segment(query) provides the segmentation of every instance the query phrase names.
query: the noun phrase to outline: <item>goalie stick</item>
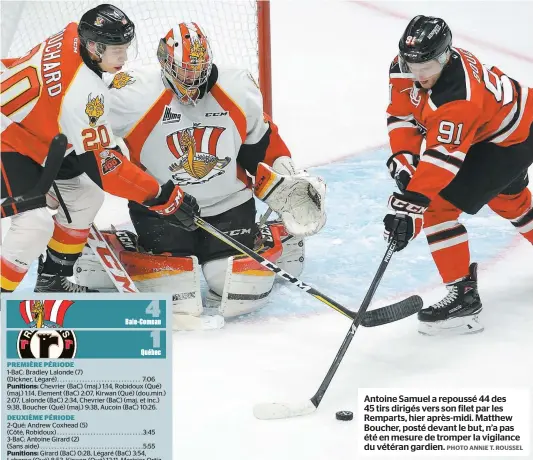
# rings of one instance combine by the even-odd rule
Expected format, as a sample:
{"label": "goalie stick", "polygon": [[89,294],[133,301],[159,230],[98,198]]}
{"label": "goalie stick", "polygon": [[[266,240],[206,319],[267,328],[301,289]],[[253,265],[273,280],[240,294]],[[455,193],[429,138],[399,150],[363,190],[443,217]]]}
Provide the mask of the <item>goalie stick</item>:
{"label": "goalie stick", "polygon": [[[223,233],[199,217],[195,217],[195,221],[198,226],[225,243],[253,259],[269,270],[275,273],[300,289],[316,298],[323,303],[353,320],[357,318],[358,314],[341,305],[316,289],[281,269],[280,267],[264,258],[233,238]],[[403,319],[416,313],[423,307],[422,300],[419,296],[412,296],[402,301],[391,305],[372,310],[364,314],[361,325],[365,327],[373,327],[383,325]]]}
{"label": "goalie stick", "polygon": [[24,210],[34,209],[30,206],[35,203],[37,207],[46,206],[46,195],[52,186],[63,161],[66,151],[68,142],[66,136],[60,133],[52,139],[43,169],[40,177],[36,185],[30,191],[18,196],[9,196],[4,199],[1,204],[3,218],[6,214],[10,216],[14,214],[7,214],[6,208],[12,207],[15,215],[18,211],[17,208],[22,206]]}
{"label": "goalie stick", "polygon": [[101,264],[118,291],[121,293],[139,293],[139,291],[119,260],[109,246],[103,235],[94,223],[91,225],[87,241],[88,244],[98,258]]}
{"label": "goalie stick", "polygon": [[265,420],[287,418],[306,415],[316,411],[327,390],[354,336],[369,305],[391,259],[396,247],[396,241],[392,239],[387,248],[386,252],[353,322],[324,379],[314,396],[308,400],[297,403],[265,403],[254,406],[253,412],[255,417],[259,419]]}

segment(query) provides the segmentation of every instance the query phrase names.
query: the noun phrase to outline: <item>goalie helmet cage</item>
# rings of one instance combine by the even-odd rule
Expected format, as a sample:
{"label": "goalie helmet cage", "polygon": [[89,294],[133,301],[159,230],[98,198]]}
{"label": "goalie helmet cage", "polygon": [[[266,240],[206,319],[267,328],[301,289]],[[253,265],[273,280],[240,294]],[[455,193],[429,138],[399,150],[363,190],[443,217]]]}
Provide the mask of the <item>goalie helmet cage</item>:
{"label": "goalie helmet cage", "polygon": [[[186,0],[162,1],[118,0],[109,2],[125,12],[135,24],[136,29],[138,52],[136,59],[129,63],[126,68],[135,68],[142,64],[158,64],[156,52],[159,41],[171,27],[180,22],[196,21],[206,32],[210,40],[214,55],[214,63],[221,67],[236,67],[248,69],[259,84],[263,95],[265,112],[272,116],[270,29],[270,0]],[[1,58],[22,56],[35,45],[60,30],[70,22],[78,22],[84,12],[103,2],[94,0],[64,1],[2,1],[0,13],[1,25]]]}

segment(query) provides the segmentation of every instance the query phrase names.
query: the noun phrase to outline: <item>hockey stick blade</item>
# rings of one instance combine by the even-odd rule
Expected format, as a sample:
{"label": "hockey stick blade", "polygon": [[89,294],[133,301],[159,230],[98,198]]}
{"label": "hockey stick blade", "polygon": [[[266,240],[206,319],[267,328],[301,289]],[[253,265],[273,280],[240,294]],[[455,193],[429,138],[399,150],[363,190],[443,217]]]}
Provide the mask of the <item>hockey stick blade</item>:
{"label": "hockey stick blade", "polygon": [[310,399],[300,403],[263,403],[255,405],[253,409],[253,413],[256,418],[262,420],[267,420],[291,418],[294,417],[307,415],[315,412],[317,408]]}
{"label": "hockey stick blade", "polygon": [[417,295],[413,295],[399,302],[390,305],[366,312],[362,320],[361,324],[366,327],[374,327],[379,326],[404,319],[419,312],[423,306],[423,301],[421,297]]}

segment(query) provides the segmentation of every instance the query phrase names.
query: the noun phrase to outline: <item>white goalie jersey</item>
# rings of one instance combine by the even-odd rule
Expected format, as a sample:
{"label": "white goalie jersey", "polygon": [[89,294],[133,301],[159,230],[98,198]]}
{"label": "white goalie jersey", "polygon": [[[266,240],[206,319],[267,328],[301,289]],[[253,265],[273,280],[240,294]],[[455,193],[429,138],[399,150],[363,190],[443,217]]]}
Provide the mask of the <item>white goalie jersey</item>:
{"label": "white goalie jersey", "polygon": [[171,179],[196,198],[202,210],[202,216],[217,215],[245,202],[252,197],[252,184],[249,174],[254,175],[259,162],[270,164],[281,156],[290,156],[289,151],[277,133],[277,127],[263,113],[262,95],[254,80],[246,71],[237,69],[219,70],[214,66],[207,93],[194,105],[181,105],[173,92],[164,84],[160,69],[151,67],[129,72],[121,72],[115,76],[110,86],[111,125],[115,134],[123,138],[128,148],[131,160],[145,169],[162,184]]}

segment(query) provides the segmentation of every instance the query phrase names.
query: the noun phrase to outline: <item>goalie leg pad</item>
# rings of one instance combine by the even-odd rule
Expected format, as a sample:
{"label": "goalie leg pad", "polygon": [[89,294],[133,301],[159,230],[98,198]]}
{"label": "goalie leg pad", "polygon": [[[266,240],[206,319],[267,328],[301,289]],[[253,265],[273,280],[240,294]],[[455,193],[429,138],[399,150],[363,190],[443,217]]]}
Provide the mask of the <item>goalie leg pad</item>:
{"label": "goalie leg pad", "polygon": [[141,292],[172,292],[173,306],[173,314],[201,315],[203,311],[200,289],[200,273],[198,259],[194,256],[180,257],[125,251],[121,255],[120,260],[136,285]]}
{"label": "goalie leg pad", "polygon": [[289,234],[281,221],[269,222],[262,226],[260,230],[262,239],[267,242],[272,238],[272,235],[279,235],[281,246],[282,244],[282,253],[276,262],[279,267],[288,273],[298,278],[303,273],[305,257],[305,242],[303,237],[299,237]]}
{"label": "goalie leg pad", "polygon": [[[227,258],[210,261],[203,266],[204,275],[211,290],[220,296],[220,304],[218,308],[220,314],[225,317],[233,317],[253,312],[261,308],[266,304],[268,296],[272,289],[275,278],[275,274],[266,269],[249,257],[234,256]],[[211,292],[211,301],[214,296]]]}
{"label": "goalie leg pad", "polygon": [[[233,317],[253,312],[263,307],[268,300],[267,298],[272,289],[275,279],[275,274],[248,256],[241,255],[209,261],[203,265],[204,275],[212,293],[208,294],[207,302],[212,304],[214,299],[218,295],[219,306],[218,304],[219,313],[225,317]],[[265,258],[276,263],[281,255],[282,251],[280,228],[272,228],[265,226],[261,232],[261,236],[254,249]]]}
{"label": "goalie leg pad", "polygon": [[[183,314],[199,316],[203,311],[200,289],[200,273],[198,260],[195,256],[183,257],[177,257],[166,255],[156,255],[137,251],[136,235],[127,231],[103,231],[102,233],[109,245],[141,292],[170,292],[173,296],[173,312],[177,314]],[[114,286],[97,257],[87,246],[83,251],[75,266],[75,276],[76,282],[101,291],[106,290],[115,290]]]}

